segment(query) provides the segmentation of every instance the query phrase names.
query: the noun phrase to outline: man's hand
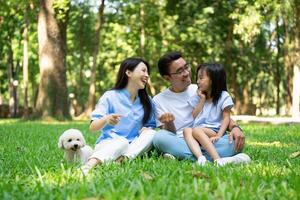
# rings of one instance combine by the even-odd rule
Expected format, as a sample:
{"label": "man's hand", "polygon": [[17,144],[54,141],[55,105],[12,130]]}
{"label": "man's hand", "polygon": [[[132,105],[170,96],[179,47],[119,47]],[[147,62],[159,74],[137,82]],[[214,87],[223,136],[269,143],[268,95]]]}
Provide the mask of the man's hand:
{"label": "man's hand", "polygon": [[170,113],[165,113],[163,114],[159,117],[159,121],[162,123],[166,124],[167,123],[173,122],[175,119],[174,115]]}
{"label": "man's hand", "polygon": [[235,127],[231,130],[229,140],[231,144],[234,139],[235,141],[235,151],[237,152],[241,152],[244,147],[245,143],[245,136],[243,132],[237,127]]}
{"label": "man's hand", "polygon": [[169,113],[166,113],[162,114],[159,118],[159,120],[162,124],[163,122],[163,128],[171,132],[176,133],[176,129],[174,123],[175,118],[173,114]]}
{"label": "man's hand", "polygon": [[121,117],[123,116],[119,114],[109,114],[111,115],[107,115],[106,118],[106,123],[112,126],[115,126],[119,122]]}

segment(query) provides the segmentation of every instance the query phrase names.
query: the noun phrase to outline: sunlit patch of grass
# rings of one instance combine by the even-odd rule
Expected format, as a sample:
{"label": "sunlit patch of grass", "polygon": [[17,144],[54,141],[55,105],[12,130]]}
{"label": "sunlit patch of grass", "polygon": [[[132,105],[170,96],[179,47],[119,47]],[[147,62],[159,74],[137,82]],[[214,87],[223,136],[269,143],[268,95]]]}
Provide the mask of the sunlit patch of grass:
{"label": "sunlit patch of grass", "polygon": [[16,123],[22,120],[18,119],[0,119],[0,124],[11,124]]}
{"label": "sunlit patch of grass", "polygon": [[254,146],[270,147],[280,147],[278,148],[287,147],[296,146],[295,144],[291,143],[283,143],[278,141],[270,142],[255,142],[249,141],[251,142],[247,142],[247,144],[256,147]]}

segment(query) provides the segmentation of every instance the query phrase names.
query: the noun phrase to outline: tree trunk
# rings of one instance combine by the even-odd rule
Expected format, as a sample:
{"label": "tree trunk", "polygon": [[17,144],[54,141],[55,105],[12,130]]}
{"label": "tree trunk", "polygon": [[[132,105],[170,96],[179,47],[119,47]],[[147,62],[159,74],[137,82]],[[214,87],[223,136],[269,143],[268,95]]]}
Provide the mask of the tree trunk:
{"label": "tree trunk", "polygon": [[281,55],[280,56],[281,50],[280,41],[279,28],[278,19],[276,22],[276,27],[277,45],[277,54],[276,59],[274,79],[276,88],[276,114],[279,115],[280,113],[280,83],[281,79],[280,72],[280,65],[281,65],[280,61]]}
{"label": "tree trunk", "polygon": [[[70,117],[68,102],[68,97],[66,81],[66,29],[69,9],[60,9],[60,13],[55,13],[53,6],[55,0],[40,0],[40,6],[41,6],[38,18],[38,31],[39,53],[40,80],[37,101],[35,109],[35,116],[45,118],[51,117],[50,118],[64,119]],[[62,18],[57,19],[58,15]]]}
{"label": "tree trunk", "polygon": [[17,93],[17,89],[18,83],[16,79],[15,81],[15,78],[17,71],[18,70],[14,69],[14,62],[12,46],[11,37],[9,37],[9,43],[8,56],[7,65],[8,63],[8,68],[7,73],[8,71],[9,87],[9,117],[13,117],[13,118],[17,117],[18,111]]}
{"label": "tree trunk", "polygon": [[237,72],[236,67],[237,66],[233,65],[232,55],[233,37],[233,23],[231,22],[227,30],[227,36],[225,42],[224,50],[225,56],[225,61],[224,59],[225,66],[224,66],[227,70],[227,76],[228,78],[230,74],[230,79],[227,78],[227,84],[229,84],[230,88],[227,89],[231,90],[230,89],[233,91],[233,95],[235,99],[236,103],[235,107],[237,111],[237,114],[240,114],[242,109],[241,102],[240,98],[239,97],[237,86]]}
{"label": "tree trunk", "polygon": [[72,99],[72,105],[75,111],[74,116],[77,116],[83,112],[86,100],[83,94],[84,90],[83,85],[84,84],[83,79],[83,72],[85,63],[84,54],[84,49],[83,47],[85,46],[84,39],[84,30],[85,26],[84,21],[84,13],[85,15],[84,3],[80,3],[81,8],[81,12],[79,20],[80,20],[79,26],[79,45],[81,48],[79,49],[80,59],[79,79],[79,80],[75,86],[76,89],[75,94],[75,99]]}
{"label": "tree trunk", "polygon": [[94,108],[96,101],[95,92],[96,94],[96,78],[97,60],[100,46],[101,32],[104,21],[104,10],[105,4],[104,6],[105,0],[102,0],[100,5],[99,8],[98,16],[96,26],[96,32],[94,41],[95,41],[93,49],[93,64],[91,72],[91,76],[89,89],[89,93],[88,100],[85,112],[82,116],[89,116]]}
{"label": "tree trunk", "polygon": [[300,92],[300,45],[300,4],[299,0],[295,0],[295,6],[294,4],[295,14],[295,27],[294,31],[295,31],[294,51],[294,57],[293,70],[294,74],[293,81],[293,91],[292,110],[292,117],[295,118],[299,119],[300,115],[299,114]]}
{"label": "tree trunk", "polygon": [[140,45],[141,57],[142,57],[146,56],[144,55],[145,49],[144,51],[145,47],[145,34],[144,19],[144,13],[145,13],[144,9],[144,5],[142,2],[140,5],[140,16],[141,24],[140,39]]}
{"label": "tree trunk", "polygon": [[[140,40],[140,49],[141,57],[144,58],[145,58],[145,43],[146,39],[145,32],[145,14],[144,5],[145,4],[141,3],[140,8],[140,17],[141,23]],[[152,95],[155,95],[156,93],[156,91],[151,81],[151,79],[149,76],[148,86],[149,84],[150,91]]]}
{"label": "tree trunk", "polygon": [[290,42],[290,36],[288,26],[288,22],[287,17],[285,12],[283,21],[284,25],[284,35],[285,33],[284,40],[284,45],[283,49],[284,57],[284,66],[286,74],[286,84],[284,84],[285,89],[286,93],[286,111],[285,109],[286,115],[291,115],[292,97],[292,68],[289,53],[290,55],[290,48],[289,50]]}
{"label": "tree trunk", "polygon": [[28,98],[28,41],[29,43],[28,36],[28,29],[29,25],[28,12],[28,7],[27,5],[24,15],[25,25],[23,33],[23,78],[24,96],[24,111],[23,116],[25,119],[28,118],[29,113]]}

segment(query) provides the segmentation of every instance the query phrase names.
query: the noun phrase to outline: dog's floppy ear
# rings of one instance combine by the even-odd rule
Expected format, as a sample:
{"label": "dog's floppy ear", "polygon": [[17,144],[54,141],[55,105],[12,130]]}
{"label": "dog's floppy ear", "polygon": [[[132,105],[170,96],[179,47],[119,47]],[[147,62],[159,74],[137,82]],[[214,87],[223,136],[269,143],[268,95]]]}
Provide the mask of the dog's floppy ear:
{"label": "dog's floppy ear", "polygon": [[58,143],[58,148],[64,149],[62,136],[60,136]]}

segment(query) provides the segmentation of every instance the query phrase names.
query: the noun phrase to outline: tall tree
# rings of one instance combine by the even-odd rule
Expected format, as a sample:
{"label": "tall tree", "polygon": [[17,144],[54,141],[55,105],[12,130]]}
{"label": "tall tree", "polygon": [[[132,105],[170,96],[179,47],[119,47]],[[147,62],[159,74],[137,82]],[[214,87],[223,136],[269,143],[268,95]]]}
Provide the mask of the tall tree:
{"label": "tall tree", "polygon": [[24,26],[23,37],[23,77],[24,95],[24,112],[23,116],[24,118],[28,118],[29,111],[28,102],[28,58],[28,47],[29,39],[28,35],[29,23],[28,10],[29,12],[29,6],[26,6],[26,8],[24,12],[25,28]]}
{"label": "tall tree", "polygon": [[295,34],[294,45],[294,57],[293,70],[294,74],[293,81],[293,91],[292,110],[292,117],[294,118],[298,118],[300,117],[299,113],[300,95],[300,47],[300,2],[299,0],[295,0],[294,10],[295,24],[294,30]]}
{"label": "tall tree", "polygon": [[18,73],[18,67],[19,65],[14,66],[14,61],[12,45],[12,35],[9,35],[8,55],[7,63],[8,69],[7,68],[9,83],[9,97],[10,95],[9,102],[9,116],[12,117],[17,117],[18,111],[18,105],[17,90],[18,82],[16,78],[16,77]]}
{"label": "tall tree", "polygon": [[[142,58],[145,58],[145,44],[146,40],[145,27],[145,15],[144,2],[143,2],[141,3],[140,4],[140,22],[141,26],[140,31],[140,54]],[[149,79],[148,83],[151,94],[154,95],[156,94],[156,91],[151,81],[151,80],[150,76]]]}
{"label": "tall tree", "polygon": [[281,47],[280,36],[281,38],[279,27],[280,27],[279,23],[279,19],[277,17],[276,24],[276,30],[275,28],[276,33],[276,37],[277,51],[274,74],[274,79],[276,91],[276,100],[275,98],[276,106],[276,114],[279,115],[280,113],[280,99],[281,101],[280,94],[280,86],[281,80],[280,76],[281,72],[281,61],[280,63],[281,57]]}
{"label": "tall tree", "polygon": [[286,111],[285,111],[287,115],[290,115],[291,113],[292,99],[292,69],[290,55],[290,36],[288,22],[287,17],[284,12],[283,20],[284,28],[284,44],[283,48],[284,58],[284,65],[286,76],[286,84],[284,84],[285,89],[286,93]]}
{"label": "tall tree", "polygon": [[35,110],[35,115],[39,117],[52,117],[60,119],[69,118],[69,114],[68,97],[66,81],[66,32],[70,2],[69,0],[60,1],[50,0],[40,0],[40,10],[38,18],[38,30],[39,52],[40,79],[38,95]]}
{"label": "tall tree", "polygon": [[104,20],[104,14],[105,0],[101,0],[101,4],[99,7],[98,16],[95,28],[95,34],[93,52],[93,63],[91,73],[90,83],[89,90],[88,100],[85,112],[80,116],[89,116],[92,111],[94,108],[96,101],[96,96],[95,98],[96,90],[96,73],[98,56],[100,47],[101,35],[101,31],[103,26]]}

